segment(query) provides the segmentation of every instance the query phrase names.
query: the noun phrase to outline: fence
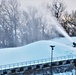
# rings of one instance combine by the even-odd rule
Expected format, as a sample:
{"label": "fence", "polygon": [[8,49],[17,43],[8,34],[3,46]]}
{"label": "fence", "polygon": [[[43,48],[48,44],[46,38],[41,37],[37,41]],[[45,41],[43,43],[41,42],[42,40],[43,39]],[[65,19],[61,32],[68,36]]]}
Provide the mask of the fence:
{"label": "fence", "polygon": [[[24,62],[15,63],[11,64],[4,65],[0,65],[0,70],[2,70],[7,69],[20,67],[32,65],[41,64],[51,62],[51,59],[50,58],[46,58],[46,59],[35,60]],[[69,55],[67,56],[54,57],[53,59],[53,63],[55,61],[65,60],[70,59],[76,59],[76,55]]]}

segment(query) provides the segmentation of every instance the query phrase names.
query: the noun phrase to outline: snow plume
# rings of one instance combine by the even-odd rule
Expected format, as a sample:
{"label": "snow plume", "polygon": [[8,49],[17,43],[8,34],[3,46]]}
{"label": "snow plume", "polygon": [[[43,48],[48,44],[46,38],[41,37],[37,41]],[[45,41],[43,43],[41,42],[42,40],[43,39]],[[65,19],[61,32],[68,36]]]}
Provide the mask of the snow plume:
{"label": "snow plume", "polygon": [[[37,17],[42,17],[42,21],[46,26],[44,27],[48,28],[49,32],[52,27],[55,29],[57,30],[55,31],[57,31],[65,37],[71,42],[73,43],[74,42],[69,36],[62,26],[61,26],[57,20],[51,13],[51,11],[46,8],[47,4],[48,3],[43,2],[45,3],[42,3],[42,5],[40,4],[36,6],[36,7],[38,11],[36,18]],[[46,30],[46,32],[47,32],[47,31]],[[53,34],[54,34],[54,33],[53,32]]]}
{"label": "snow plume", "polygon": [[46,9],[44,8],[45,7],[41,8],[40,12],[41,12],[43,16],[43,20],[46,21],[46,25],[52,25],[56,28],[56,32],[57,31],[65,37],[71,42],[73,43],[74,41],[72,39],[67,33],[64,29],[59,23],[55,17],[51,14],[50,10]]}

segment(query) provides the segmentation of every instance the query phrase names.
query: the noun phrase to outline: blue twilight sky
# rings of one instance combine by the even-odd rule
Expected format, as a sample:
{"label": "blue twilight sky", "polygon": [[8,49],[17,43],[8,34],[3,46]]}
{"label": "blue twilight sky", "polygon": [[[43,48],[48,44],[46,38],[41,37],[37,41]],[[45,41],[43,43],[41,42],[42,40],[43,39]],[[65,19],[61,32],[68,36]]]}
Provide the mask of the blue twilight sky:
{"label": "blue twilight sky", "polygon": [[[41,5],[43,3],[44,5],[45,2],[49,3],[47,2],[52,3],[54,1],[52,0],[21,0],[22,8],[26,8],[25,7],[30,5],[37,6]],[[76,10],[76,0],[61,0],[65,3],[66,7],[66,11],[67,9],[70,13],[72,10]]]}

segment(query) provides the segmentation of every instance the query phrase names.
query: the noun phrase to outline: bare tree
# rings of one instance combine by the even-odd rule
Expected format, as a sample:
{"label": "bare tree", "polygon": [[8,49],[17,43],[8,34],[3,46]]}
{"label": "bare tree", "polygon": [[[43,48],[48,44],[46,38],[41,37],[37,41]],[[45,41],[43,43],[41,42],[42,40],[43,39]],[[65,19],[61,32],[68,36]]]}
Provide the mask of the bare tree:
{"label": "bare tree", "polygon": [[65,7],[66,7],[64,2],[60,0],[54,0],[51,7],[51,11],[54,16],[58,19],[61,17],[65,9]]}
{"label": "bare tree", "polygon": [[76,36],[76,11],[72,11],[69,23],[71,26],[72,36]]}
{"label": "bare tree", "polygon": [[76,32],[76,20],[75,16],[76,16],[75,12],[73,12],[70,14],[66,12],[61,20],[61,23],[64,28],[69,35],[71,36],[75,36],[76,35],[75,30]]}
{"label": "bare tree", "polygon": [[[17,42],[17,28],[19,24],[19,13],[18,4],[17,0],[11,0],[5,1],[7,0],[2,0],[1,5],[1,7],[2,11],[1,9],[2,14],[0,15],[3,17],[1,17],[3,21],[3,24],[5,25],[3,25],[5,29],[2,30],[5,30],[6,34],[5,39],[7,35],[7,41],[5,41],[8,45],[6,46],[16,46]],[[7,31],[7,32],[6,33],[6,31]]]}
{"label": "bare tree", "polygon": [[[29,7],[28,10],[28,12],[24,11],[23,14],[23,20],[22,25],[25,27],[22,27],[22,31],[21,31],[23,35],[22,36],[23,39],[21,40],[25,40],[26,38],[26,43],[34,42],[35,41],[39,40],[39,35],[37,35],[41,32],[39,32],[40,30],[39,31],[40,25],[39,27],[40,23],[40,18],[36,16],[39,16],[37,15],[38,11],[35,7]],[[31,38],[30,39],[30,37],[31,37]]]}

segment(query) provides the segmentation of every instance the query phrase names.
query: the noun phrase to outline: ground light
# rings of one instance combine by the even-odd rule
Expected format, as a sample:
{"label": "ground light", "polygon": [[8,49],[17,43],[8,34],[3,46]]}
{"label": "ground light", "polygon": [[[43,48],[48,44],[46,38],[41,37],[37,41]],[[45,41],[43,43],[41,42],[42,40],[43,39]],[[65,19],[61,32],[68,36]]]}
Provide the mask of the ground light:
{"label": "ground light", "polygon": [[55,46],[51,45],[50,44],[51,50],[51,75],[53,75],[52,70],[52,65],[53,55],[53,51]]}

